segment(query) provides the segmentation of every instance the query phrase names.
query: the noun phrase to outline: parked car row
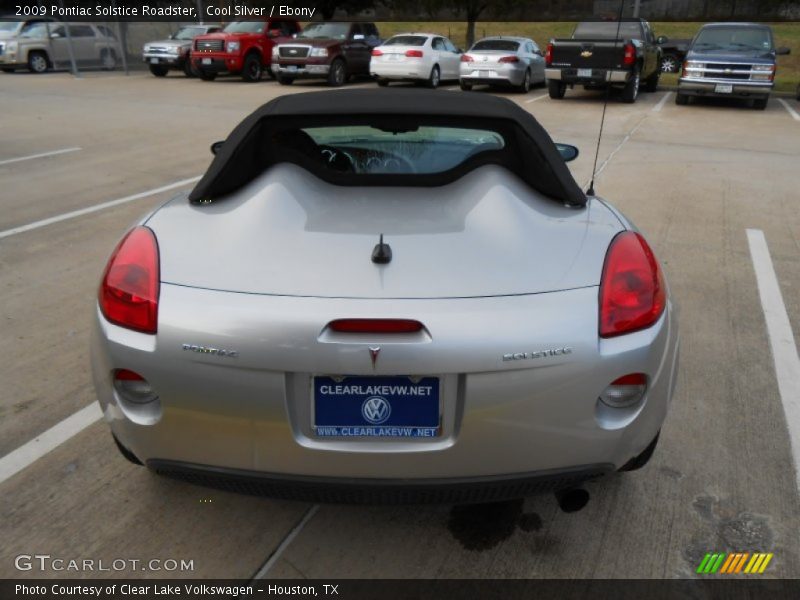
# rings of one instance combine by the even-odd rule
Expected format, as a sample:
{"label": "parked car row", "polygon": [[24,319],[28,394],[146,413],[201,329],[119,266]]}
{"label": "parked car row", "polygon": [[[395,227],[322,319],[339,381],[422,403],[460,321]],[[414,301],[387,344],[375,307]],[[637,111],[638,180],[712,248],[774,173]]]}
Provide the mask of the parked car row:
{"label": "parked car row", "polygon": [[[400,33],[383,41],[374,22],[312,22],[303,30],[297,20],[286,18],[270,18],[231,22],[224,26],[215,23],[184,26],[169,38],[144,44],[142,58],[154,76],[163,77],[172,69],[209,81],[221,74],[237,75],[248,81],[258,81],[266,74],[286,86],[298,79],[321,79],[331,86],[341,86],[354,77],[370,77],[381,87],[394,82],[418,82],[434,88],[444,81],[458,82],[463,91],[478,85],[511,87],[525,94],[533,85],[547,85],[550,98],[562,99],[570,88],[619,90],[622,102],[635,102],[641,90],[655,92],[662,72],[681,71],[675,103],[685,105],[697,97],[733,97],[748,100],[758,109],[765,109],[774,84],[777,56],[790,53],[788,48],[776,48],[770,26],[751,23],[716,23],[704,25],[692,40],[670,40],[664,36],[656,37],[650,23],[637,17],[618,20],[591,19],[578,23],[570,38],[551,39],[543,53],[536,41],[525,37],[493,36],[479,40],[465,52],[443,35],[427,32]],[[65,23],[43,18],[0,21],[0,68],[7,73],[22,67],[39,74],[60,63],[97,64],[106,69],[114,69],[123,51],[113,32],[101,24]]]}

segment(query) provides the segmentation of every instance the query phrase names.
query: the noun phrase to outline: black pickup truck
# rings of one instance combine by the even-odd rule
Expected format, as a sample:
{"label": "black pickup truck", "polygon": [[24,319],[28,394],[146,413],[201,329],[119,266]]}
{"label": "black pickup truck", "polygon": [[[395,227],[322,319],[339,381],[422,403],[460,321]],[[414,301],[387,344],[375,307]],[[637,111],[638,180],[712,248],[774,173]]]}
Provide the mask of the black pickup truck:
{"label": "black pickup truck", "polygon": [[578,23],[571,38],[550,40],[545,54],[547,83],[550,97],[557,100],[564,97],[567,86],[582,85],[587,89],[601,89],[609,86],[622,89],[622,101],[630,103],[635,102],[640,87],[644,82],[644,89],[649,92],[656,91],[661,71],[661,50],[657,44],[648,21],[637,18],[625,18],[620,21],[612,20],[591,20]]}

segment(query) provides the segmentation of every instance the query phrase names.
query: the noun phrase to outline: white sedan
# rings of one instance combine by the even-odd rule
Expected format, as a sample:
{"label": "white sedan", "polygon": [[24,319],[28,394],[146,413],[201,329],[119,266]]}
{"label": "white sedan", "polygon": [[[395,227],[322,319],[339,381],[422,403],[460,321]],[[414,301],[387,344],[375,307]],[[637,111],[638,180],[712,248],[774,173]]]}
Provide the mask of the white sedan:
{"label": "white sedan", "polygon": [[448,38],[436,34],[422,33],[408,33],[393,36],[372,51],[370,66],[370,74],[380,86],[387,86],[390,81],[424,81],[429,88],[436,88],[442,80],[458,80],[461,52]]}

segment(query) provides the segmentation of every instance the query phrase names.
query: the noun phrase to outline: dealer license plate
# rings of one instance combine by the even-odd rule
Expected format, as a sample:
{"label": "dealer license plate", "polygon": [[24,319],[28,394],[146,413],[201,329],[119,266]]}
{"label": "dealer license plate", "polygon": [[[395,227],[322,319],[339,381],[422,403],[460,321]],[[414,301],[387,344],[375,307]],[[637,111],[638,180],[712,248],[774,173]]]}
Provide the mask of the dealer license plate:
{"label": "dealer license plate", "polygon": [[592,69],[578,69],[577,72],[577,76],[580,77],[584,78],[588,78],[592,77]]}
{"label": "dealer license plate", "polygon": [[203,58],[202,60],[202,64],[208,65],[212,64],[212,59],[210,58]]}
{"label": "dealer license plate", "polygon": [[151,64],[159,64],[159,59],[157,58],[151,58],[150,61]]}
{"label": "dealer license plate", "polygon": [[715,93],[729,94],[733,92],[733,84],[716,84],[714,89]]}
{"label": "dealer license plate", "polygon": [[318,437],[371,437],[404,438],[435,437],[439,435],[440,409],[440,386],[438,377],[413,378],[406,376],[350,376],[344,377],[316,376],[313,380],[313,406],[314,412],[312,424]]}

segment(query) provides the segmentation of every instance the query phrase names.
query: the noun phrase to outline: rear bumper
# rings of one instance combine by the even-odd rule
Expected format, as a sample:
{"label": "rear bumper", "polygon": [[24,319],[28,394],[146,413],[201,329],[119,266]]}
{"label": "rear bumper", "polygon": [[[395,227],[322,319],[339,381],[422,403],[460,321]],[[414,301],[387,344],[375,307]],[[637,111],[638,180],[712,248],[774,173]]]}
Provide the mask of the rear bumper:
{"label": "rear bumper", "polygon": [[527,496],[543,492],[569,489],[614,471],[612,464],[596,464],[567,469],[486,477],[396,480],[291,476],[212,467],[166,460],[152,459],[147,461],[147,467],[159,474],[196,484],[238,493],[272,497],[307,502],[362,504],[405,504],[494,502]]}
{"label": "rear bumper", "polygon": [[394,63],[386,62],[380,62],[373,60],[370,64],[370,75],[374,78],[386,79],[399,81],[404,80],[419,80],[428,79],[432,67],[418,59],[415,64],[410,62],[398,61]]}
{"label": "rear bumper", "polygon": [[[679,78],[678,92],[686,95],[703,96],[726,97],[753,98],[765,98],[769,96],[774,86],[774,83],[760,82],[740,81],[732,80],[728,81],[722,80],[699,80],[695,78]],[[718,84],[727,84],[732,86],[732,91],[729,93],[722,93],[715,91]]]}
{"label": "rear bumper", "polygon": [[626,70],[591,69],[591,76],[578,76],[578,69],[570,68],[549,68],[545,70],[545,75],[547,80],[558,80],[570,85],[574,84],[583,85],[599,85],[608,83],[617,84],[626,84],[630,77],[630,71]]}
{"label": "rear bumper", "polygon": [[[303,298],[224,293],[162,283],[157,336],[150,336],[111,325],[97,312],[92,337],[92,369],[97,398],[116,438],[143,462],[168,461],[262,474],[267,478],[305,477],[434,482],[500,476],[507,479],[526,478],[532,474],[567,471],[600,464],[619,468],[650,444],[665,419],[677,374],[678,334],[670,303],[661,319],[649,329],[606,340],[597,338],[597,287],[587,287],[563,292],[493,298],[391,300]],[[313,374],[428,375],[441,377],[440,433],[428,439],[365,438],[335,439],[317,436],[313,423],[311,391]],[[384,316],[411,315],[424,323],[432,336],[419,342],[380,340],[381,356],[375,367],[370,363],[369,340],[344,340],[319,334],[332,318],[365,314]],[[636,406],[613,410],[598,401],[599,394],[612,381],[632,371],[648,374],[648,392]],[[119,397],[112,384],[114,369],[133,369],[150,381],[160,397],[156,404],[132,406]],[[504,360],[505,353],[534,351],[569,345],[571,352],[539,358]],[[236,358],[184,351],[185,343],[238,351]]]}
{"label": "rear bumper", "polygon": [[460,67],[460,81],[470,84],[505,85],[521,85],[523,81],[526,68],[519,68],[513,65],[498,65],[496,69],[485,70],[472,68],[471,63],[463,64]]}

